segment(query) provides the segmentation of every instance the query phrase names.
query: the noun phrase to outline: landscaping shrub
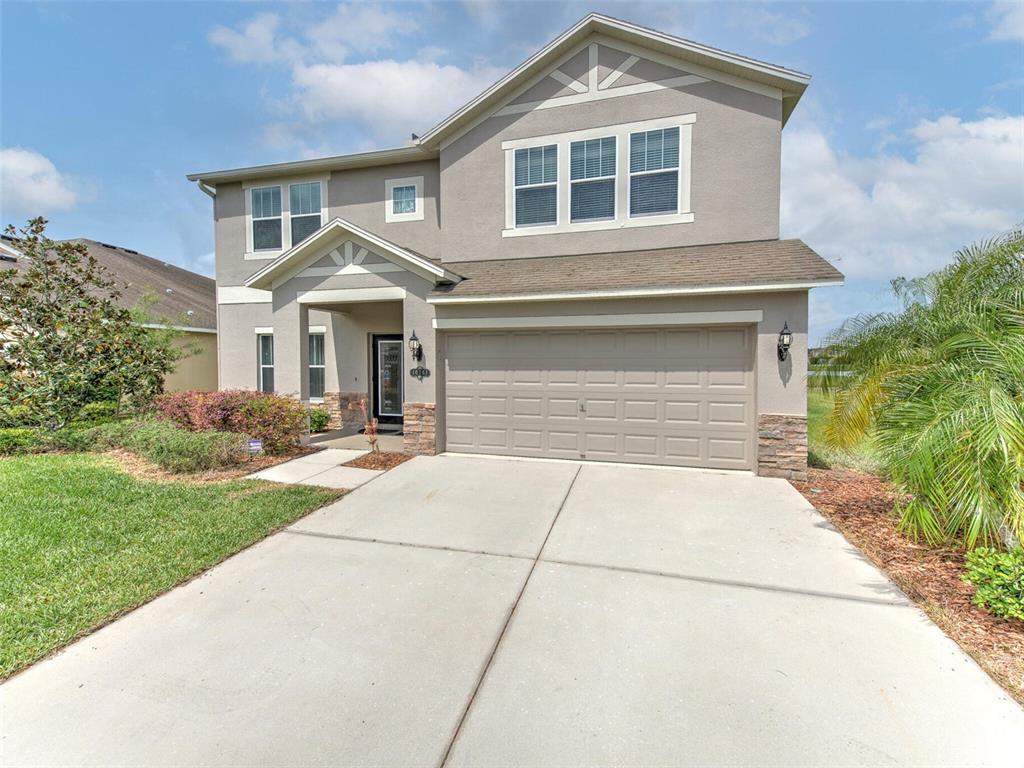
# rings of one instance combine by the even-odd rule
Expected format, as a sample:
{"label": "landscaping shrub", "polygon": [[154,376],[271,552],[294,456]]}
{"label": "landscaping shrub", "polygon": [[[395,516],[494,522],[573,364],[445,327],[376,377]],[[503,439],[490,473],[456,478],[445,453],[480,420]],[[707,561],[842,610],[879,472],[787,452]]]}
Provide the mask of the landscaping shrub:
{"label": "landscaping shrub", "polygon": [[7,455],[21,453],[29,453],[41,450],[44,445],[41,429],[25,427],[9,427],[0,429],[0,455]]}
{"label": "landscaping shrub", "polygon": [[180,473],[201,471],[235,464],[247,457],[248,435],[232,432],[191,432],[166,421],[152,420],[135,420],[111,423],[89,430],[89,440],[95,451],[119,447],[152,461],[168,471]]}
{"label": "landscaping shrub", "polygon": [[312,408],[309,410],[310,432],[322,432],[326,430],[330,421],[330,414],[325,408]]}
{"label": "landscaping shrub", "polygon": [[163,417],[188,430],[195,432],[219,431],[224,432],[240,432],[262,440],[264,451],[271,454],[283,452],[297,445],[306,428],[306,408],[296,400],[278,395],[241,390],[227,390],[219,392],[191,391],[162,395],[155,399],[157,412]]}
{"label": "landscaping shrub", "polygon": [[1024,549],[1016,549],[1012,551],[1001,551],[990,548],[977,548],[966,555],[967,572],[963,579],[977,587],[972,601],[977,605],[985,608],[996,616],[1024,621]]}
{"label": "landscaping shrub", "polygon": [[97,401],[85,405],[75,418],[75,422],[92,422],[97,423],[109,421],[117,417],[117,412],[118,406],[116,401]]}

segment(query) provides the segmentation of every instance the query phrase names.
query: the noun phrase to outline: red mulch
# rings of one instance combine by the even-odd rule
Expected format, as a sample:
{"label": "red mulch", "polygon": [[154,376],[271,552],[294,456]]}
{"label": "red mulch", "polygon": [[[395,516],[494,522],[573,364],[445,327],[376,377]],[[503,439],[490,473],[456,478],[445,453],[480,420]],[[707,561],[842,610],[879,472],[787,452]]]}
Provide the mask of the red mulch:
{"label": "red mulch", "polygon": [[914,542],[897,531],[892,492],[882,478],[848,469],[812,470],[807,483],[792,484],[855,545],[877,565],[951,637],[1020,703],[1024,705],[1024,622],[999,619],[971,603],[974,588],[960,579],[965,570],[963,551],[934,548]]}
{"label": "red mulch", "polygon": [[389,470],[415,457],[411,455],[397,452],[386,452],[382,451],[377,453],[368,453],[358,458],[346,463],[346,466],[375,470]]}

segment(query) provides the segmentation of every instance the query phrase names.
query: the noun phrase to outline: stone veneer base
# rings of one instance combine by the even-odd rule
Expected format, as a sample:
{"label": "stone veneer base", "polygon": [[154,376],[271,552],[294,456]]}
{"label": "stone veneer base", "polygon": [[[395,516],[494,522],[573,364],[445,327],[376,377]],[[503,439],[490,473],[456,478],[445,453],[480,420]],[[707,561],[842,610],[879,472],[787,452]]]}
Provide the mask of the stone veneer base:
{"label": "stone veneer base", "polygon": [[436,405],[432,403],[425,403],[405,402],[403,406],[403,451],[408,454],[419,455],[435,455],[437,446],[436,437]]}
{"label": "stone veneer base", "polygon": [[807,418],[802,416],[774,414],[761,414],[758,418],[758,474],[762,476],[783,478],[801,481],[807,481]]}
{"label": "stone veneer base", "polygon": [[363,423],[363,416],[359,406],[360,401],[368,398],[367,393],[355,392],[325,392],[323,405],[330,414],[329,428],[334,429],[339,429],[347,425]]}

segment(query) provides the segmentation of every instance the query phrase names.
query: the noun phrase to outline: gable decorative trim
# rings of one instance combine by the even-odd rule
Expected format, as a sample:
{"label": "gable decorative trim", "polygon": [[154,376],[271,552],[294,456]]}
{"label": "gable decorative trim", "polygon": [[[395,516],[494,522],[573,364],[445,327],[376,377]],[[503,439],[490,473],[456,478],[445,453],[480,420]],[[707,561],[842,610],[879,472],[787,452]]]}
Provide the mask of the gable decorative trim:
{"label": "gable decorative trim", "polygon": [[364,264],[364,260],[370,253],[367,249],[348,240],[340,246],[330,251],[327,255],[335,266],[317,267],[309,267],[297,273],[296,277],[322,277],[344,275],[380,274],[405,271],[405,267],[392,263],[376,263]]}

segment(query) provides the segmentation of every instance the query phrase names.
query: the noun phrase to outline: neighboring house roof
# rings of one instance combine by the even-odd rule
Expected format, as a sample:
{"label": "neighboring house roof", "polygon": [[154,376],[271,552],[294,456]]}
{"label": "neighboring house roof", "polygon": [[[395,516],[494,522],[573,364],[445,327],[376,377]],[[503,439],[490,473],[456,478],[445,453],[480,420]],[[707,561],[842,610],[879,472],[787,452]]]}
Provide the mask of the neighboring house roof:
{"label": "neighboring house roof", "polygon": [[459,276],[449,271],[438,262],[394,243],[342,218],[334,218],[304,240],[287,251],[246,280],[245,287],[271,288],[275,280],[291,274],[311,255],[319,255],[332,238],[340,234],[348,234],[364,241],[380,255],[435,283],[458,280]]}
{"label": "neighboring house roof", "polygon": [[[144,295],[152,296],[153,302],[149,307],[150,314],[165,324],[183,328],[210,331],[216,331],[216,292],[214,280],[132,250],[78,237],[67,242],[83,243],[88,251],[115,279],[122,294],[120,303],[127,308],[134,307]],[[7,267],[22,270],[26,268],[24,257],[19,257],[17,262],[0,261],[0,269]]]}
{"label": "neighboring house roof", "polygon": [[465,278],[456,284],[436,287],[428,299],[433,304],[489,301],[556,300],[598,297],[616,297],[786,290],[843,284],[843,275],[799,239],[744,242],[598,254],[458,262],[445,265]]}
{"label": "neighboring house roof", "polygon": [[596,34],[646,48],[690,64],[696,69],[709,69],[782,92],[782,119],[785,124],[810,81],[809,75],[787,68],[718,49],[597,13],[591,13],[536,53],[492,86],[471,100],[420,137],[416,137],[414,146],[308,160],[188,174],[187,180],[214,185],[249,179],[277,176],[287,173],[301,173],[392,164],[434,158],[444,140],[460,132],[482,117],[492,112],[590,36]]}

